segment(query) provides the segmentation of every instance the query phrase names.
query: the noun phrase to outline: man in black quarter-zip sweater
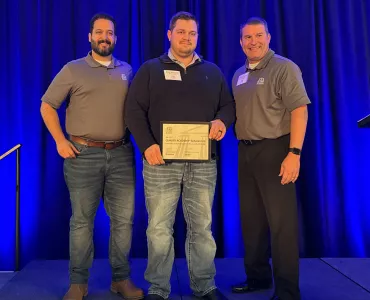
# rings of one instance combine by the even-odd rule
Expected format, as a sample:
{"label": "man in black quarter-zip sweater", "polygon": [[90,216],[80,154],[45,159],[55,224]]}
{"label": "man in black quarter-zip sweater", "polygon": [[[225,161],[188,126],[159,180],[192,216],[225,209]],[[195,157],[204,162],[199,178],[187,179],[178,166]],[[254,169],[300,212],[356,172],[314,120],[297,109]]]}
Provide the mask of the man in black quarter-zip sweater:
{"label": "man in black quarter-zip sweater", "polygon": [[125,114],[125,121],[145,159],[143,168],[146,202],[149,218],[147,233],[148,245],[148,262],[145,277],[150,284],[147,299],[168,299],[171,289],[169,284],[174,258],[173,231],[176,209],[181,189],[184,213],[187,224],[186,253],[189,271],[190,285],[195,296],[204,299],[226,299],[215,286],[214,278],[215,274],[214,258],[216,251],[216,245],[211,232],[212,208],[217,175],[217,169],[215,160],[200,163],[182,162],[164,163],[160,148],[160,121],[212,122],[208,138],[218,142],[225,136],[226,130],[235,120],[235,106],[223,75],[217,66],[200,58],[195,52],[198,36],[198,22],[192,14],[185,12],[179,12],[172,17],[167,35],[171,45],[168,53],[144,63],[138,71],[130,87]]}

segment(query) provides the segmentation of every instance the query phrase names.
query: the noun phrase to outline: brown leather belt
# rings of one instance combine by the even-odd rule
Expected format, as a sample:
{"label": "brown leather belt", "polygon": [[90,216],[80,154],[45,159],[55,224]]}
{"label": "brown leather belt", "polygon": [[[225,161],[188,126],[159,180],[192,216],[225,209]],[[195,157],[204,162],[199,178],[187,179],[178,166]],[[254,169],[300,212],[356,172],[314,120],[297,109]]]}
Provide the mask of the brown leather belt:
{"label": "brown leather belt", "polygon": [[125,140],[100,142],[96,141],[89,140],[79,137],[71,135],[70,138],[73,141],[80,144],[85,145],[89,147],[93,147],[102,148],[109,150],[111,150],[122,145],[126,143]]}

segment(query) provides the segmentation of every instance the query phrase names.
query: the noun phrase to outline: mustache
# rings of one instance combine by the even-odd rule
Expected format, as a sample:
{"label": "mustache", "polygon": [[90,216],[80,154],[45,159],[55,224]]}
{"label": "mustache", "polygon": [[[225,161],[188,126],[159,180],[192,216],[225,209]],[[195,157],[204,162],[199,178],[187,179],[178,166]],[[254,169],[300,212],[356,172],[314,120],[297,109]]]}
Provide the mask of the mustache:
{"label": "mustache", "polygon": [[98,43],[98,45],[102,43],[107,43],[105,44],[111,45],[111,42],[108,40],[99,40]]}

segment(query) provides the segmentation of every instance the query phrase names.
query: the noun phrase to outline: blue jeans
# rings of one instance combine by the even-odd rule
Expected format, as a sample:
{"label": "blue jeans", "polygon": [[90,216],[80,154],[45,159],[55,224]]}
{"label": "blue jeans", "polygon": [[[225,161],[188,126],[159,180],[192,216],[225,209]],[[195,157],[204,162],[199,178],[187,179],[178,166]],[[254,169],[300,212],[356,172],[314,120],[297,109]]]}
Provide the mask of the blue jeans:
{"label": "blue jeans", "polygon": [[92,265],[94,253],[93,236],[94,220],[101,197],[103,197],[105,209],[110,219],[109,258],[112,270],[112,281],[119,281],[129,278],[130,272],[128,257],[131,247],[134,206],[134,194],[135,190],[133,150],[131,143],[123,145],[111,150],[106,150],[102,148],[89,147],[73,142],[74,146],[81,152],[75,159],[64,159],[64,176],[69,190],[72,209],[72,216],[70,220],[70,262],[69,269],[70,283],[84,284],[88,282],[89,274],[89,269]]}
{"label": "blue jeans", "polygon": [[201,296],[216,288],[214,280],[215,272],[214,258],[216,251],[216,245],[211,231],[212,215],[212,207],[217,174],[217,167],[215,161],[207,163],[174,163],[157,166],[151,166],[145,160],[143,172],[147,211],[149,216],[149,222],[147,230],[148,250],[148,263],[144,278],[150,283],[149,294],[157,294],[167,299],[171,291],[170,280],[174,258],[173,228],[176,210],[181,190],[184,215],[187,223],[186,254],[191,289],[195,295]]}

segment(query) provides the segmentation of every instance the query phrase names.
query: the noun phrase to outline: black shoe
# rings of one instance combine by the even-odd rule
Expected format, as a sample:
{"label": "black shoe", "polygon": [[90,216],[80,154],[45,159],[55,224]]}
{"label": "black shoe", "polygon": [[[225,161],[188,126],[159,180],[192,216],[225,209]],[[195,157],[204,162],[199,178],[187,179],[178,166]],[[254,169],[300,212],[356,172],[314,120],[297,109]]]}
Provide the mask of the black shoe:
{"label": "black shoe", "polygon": [[236,285],[232,287],[232,292],[235,293],[247,293],[254,292],[260,290],[268,289],[272,288],[272,280],[247,280],[246,282]]}
{"label": "black shoe", "polygon": [[214,289],[200,298],[200,299],[215,300],[228,300],[228,298],[223,295],[218,289]]}
{"label": "black shoe", "polygon": [[166,299],[161,296],[156,294],[149,294],[147,295],[146,295],[144,299],[147,300],[163,300]]}
{"label": "black shoe", "polygon": [[275,295],[274,295],[269,299],[272,300],[281,300],[281,298],[279,296]]}

